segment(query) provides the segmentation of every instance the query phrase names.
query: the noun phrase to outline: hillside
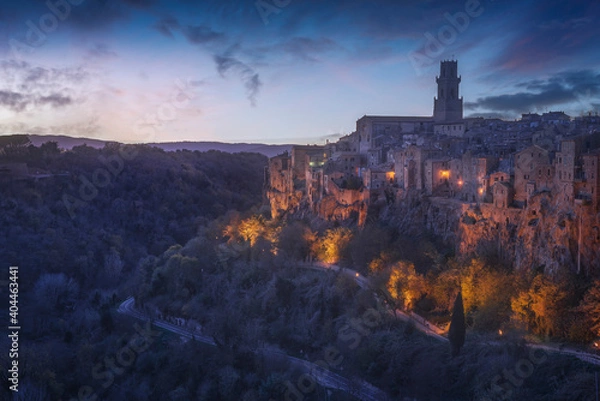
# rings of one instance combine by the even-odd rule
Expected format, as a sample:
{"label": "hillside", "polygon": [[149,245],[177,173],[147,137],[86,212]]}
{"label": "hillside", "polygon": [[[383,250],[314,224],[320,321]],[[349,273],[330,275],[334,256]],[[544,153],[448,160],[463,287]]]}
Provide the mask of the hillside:
{"label": "hillside", "polygon": [[[262,154],[268,157],[272,157],[285,151],[291,151],[292,144],[275,145],[256,143],[234,143],[181,141],[183,142],[176,142],[148,143],[147,145],[169,151],[185,150],[205,152],[211,150],[215,150],[230,153],[234,153],[249,152]],[[34,146],[39,146],[46,142],[52,141],[57,143],[59,148],[70,150],[74,147],[83,145],[84,144],[97,149],[104,147],[106,143],[110,143],[110,141],[88,138],[79,138],[60,135],[27,135]]]}

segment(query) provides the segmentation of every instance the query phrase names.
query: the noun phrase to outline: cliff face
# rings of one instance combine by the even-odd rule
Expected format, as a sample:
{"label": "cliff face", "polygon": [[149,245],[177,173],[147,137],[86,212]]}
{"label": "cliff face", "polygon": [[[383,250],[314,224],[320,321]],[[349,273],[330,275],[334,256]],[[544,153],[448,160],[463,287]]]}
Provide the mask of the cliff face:
{"label": "cliff face", "polygon": [[383,220],[395,226],[406,235],[419,236],[426,232],[433,233],[445,243],[454,247],[458,255],[495,255],[518,269],[542,269],[550,275],[565,269],[600,275],[600,214],[589,204],[575,202],[572,206],[560,201],[550,192],[542,192],[534,194],[523,209],[497,207],[489,203],[465,203],[455,199],[429,197],[418,191],[408,191],[398,196],[394,202],[370,202],[369,191],[342,189],[331,183],[320,197],[311,202],[303,191],[282,192],[272,189],[267,192],[273,216],[277,217],[287,212],[316,216],[329,221],[354,221],[363,226],[369,216]]}
{"label": "cliff face", "polygon": [[345,203],[341,203],[333,196],[325,196],[316,206],[320,217],[329,221],[341,221],[353,219],[357,220],[359,226],[363,225],[366,217],[365,204],[362,202],[354,202],[350,204]]}
{"label": "cliff face", "polygon": [[277,218],[287,212],[292,212],[297,210],[300,206],[302,198],[302,191],[296,191],[292,193],[282,192],[272,189],[267,191],[267,198],[269,202],[271,210],[271,214],[273,218]]}
{"label": "cliff face", "polygon": [[414,194],[382,212],[381,218],[392,222],[406,235],[419,235],[427,231],[431,232],[448,244],[454,246],[458,255],[494,254],[511,263],[518,269],[543,269],[546,273],[553,274],[562,269],[576,270],[580,269],[582,273],[600,274],[600,214],[592,210],[591,206],[575,204],[574,209],[563,209],[549,192],[535,194],[524,209],[508,208],[497,208],[490,204],[468,204],[449,199],[423,197]]}
{"label": "cliff face", "polygon": [[[593,212],[589,206],[575,205],[576,210],[562,209],[550,193],[544,192],[533,196],[524,209],[506,209],[496,208],[489,204],[482,204],[478,206],[465,207],[459,220],[455,246],[459,254],[463,255],[494,252],[506,260],[511,261],[517,269],[543,269],[546,273],[553,274],[562,269],[596,273],[600,271],[600,238],[598,232],[600,221],[599,215]],[[440,234],[445,235],[445,231],[441,229]]]}

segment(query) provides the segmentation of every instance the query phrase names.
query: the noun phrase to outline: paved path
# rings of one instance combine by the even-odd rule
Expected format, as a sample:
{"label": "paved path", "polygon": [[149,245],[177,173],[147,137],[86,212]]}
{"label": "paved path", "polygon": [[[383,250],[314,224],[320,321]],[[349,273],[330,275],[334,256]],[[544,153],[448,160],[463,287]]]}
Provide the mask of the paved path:
{"label": "paved path", "polygon": [[[396,317],[404,321],[413,323],[418,330],[429,336],[444,342],[450,341],[442,335],[444,331],[424,318],[412,312],[406,312],[400,309],[396,309],[395,311],[390,310]],[[355,280],[358,286],[364,289],[370,289],[375,292],[377,292],[370,285],[369,279],[356,271],[348,268],[343,268],[336,265],[330,265],[322,263],[314,263],[312,264],[300,265],[304,268],[316,270],[329,270],[338,271],[351,277]]]}
{"label": "paved path", "polygon": [[[325,369],[318,365],[305,360],[290,356],[280,351],[267,348],[262,348],[255,352],[265,355],[285,358],[292,365],[303,370],[311,376],[315,382],[326,388],[338,389],[365,401],[384,401],[389,399],[386,393],[366,382],[361,380],[352,380]],[[135,301],[132,296],[119,305],[118,312],[144,321],[151,321],[153,325],[164,329],[187,339],[193,339],[216,347],[216,344],[211,337],[203,334],[201,329],[192,329],[160,320],[152,320],[145,314],[135,308]]]}
{"label": "paved path", "polygon": [[[263,348],[255,352],[265,355],[285,358],[293,365],[305,371],[319,384],[323,387],[340,390],[366,401],[381,401],[390,399],[386,393],[366,382],[361,380],[352,380],[325,369],[320,366],[305,360],[290,356],[280,351]],[[443,330],[415,313],[396,309],[395,311],[389,310],[398,318],[404,321],[413,323],[418,330],[429,336],[444,342],[448,342],[447,338],[442,335]],[[167,322],[163,320],[151,320],[154,325],[179,335],[183,338],[196,340],[214,346],[216,345],[212,337],[203,334],[201,329],[192,329]],[[574,356],[585,362],[600,366],[600,356],[573,349],[561,348],[543,344],[527,343],[528,347],[545,350],[545,351]],[[320,271],[327,270],[339,271],[353,278],[362,289],[371,288],[368,278],[364,277],[354,270],[337,266],[318,263],[301,265],[301,267]],[[118,312],[146,321],[151,319],[147,315],[135,309],[134,297],[130,297],[119,306]],[[502,343],[494,341],[493,343],[497,345]]]}
{"label": "paved path", "polygon": [[[416,328],[420,331],[429,336],[445,342],[449,342],[448,338],[443,336],[444,331],[421,316],[413,312],[406,312],[397,308],[394,315],[400,319],[407,322],[413,322]],[[550,352],[573,356],[588,363],[600,366],[600,356],[596,354],[590,353],[575,349],[534,343],[525,343],[529,348],[541,349]],[[369,284],[369,280],[354,270],[340,267],[336,265],[330,265],[322,263],[314,263],[310,265],[302,265],[302,267],[317,270],[327,270],[340,271],[345,274],[354,278],[359,287],[363,288],[371,288]],[[501,341],[491,343],[499,345]]]}

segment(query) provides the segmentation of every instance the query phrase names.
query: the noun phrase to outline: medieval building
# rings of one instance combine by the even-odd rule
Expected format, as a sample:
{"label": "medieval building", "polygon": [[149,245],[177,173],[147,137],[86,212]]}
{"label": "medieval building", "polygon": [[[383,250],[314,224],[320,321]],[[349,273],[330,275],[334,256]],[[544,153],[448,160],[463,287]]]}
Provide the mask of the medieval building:
{"label": "medieval building", "polygon": [[354,132],[324,146],[294,146],[290,155],[284,154],[271,159],[268,170],[267,191],[273,216],[303,210],[317,214],[326,219],[343,219],[354,218],[363,225],[369,210],[401,201],[411,192],[425,197],[454,199],[465,204],[479,204],[506,211],[499,214],[506,220],[527,205],[530,198],[541,192],[551,193],[558,199],[561,207],[568,209],[577,202],[579,207],[588,207],[597,212],[600,204],[600,119],[590,115],[572,120],[563,112],[523,114],[519,121],[504,121],[499,119],[463,118],[463,99],[460,95],[460,82],[457,60],[441,61],[432,116],[380,116],[366,115],[357,120]]}

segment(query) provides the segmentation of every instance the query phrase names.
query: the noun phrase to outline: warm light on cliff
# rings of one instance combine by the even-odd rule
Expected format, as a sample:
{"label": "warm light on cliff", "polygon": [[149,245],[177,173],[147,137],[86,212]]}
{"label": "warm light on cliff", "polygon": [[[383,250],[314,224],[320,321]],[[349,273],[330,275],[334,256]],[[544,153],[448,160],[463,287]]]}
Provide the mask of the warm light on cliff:
{"label": "warm light on cliff", "polygon": [[443,178],[448,179],[450,176],[450,171],[448,170],[441,170],[440,172],[440,176]]}
{"label": "warm light on cliff", "polygon": [[463,186],[464,183],[463,180],[458,180],[458,184],[459,186]]}
{"label": "warm light on cliff", "polygon": [[387,172],[386,175],[386,179],[389,181],[393,181],[395,178],[395,172],[391,171],[393,172]]}
{"label": "warm light on cliff", "polygon": [[484,189],[483,188],[479,188],[479,195],[483,195],[484,191]]}

